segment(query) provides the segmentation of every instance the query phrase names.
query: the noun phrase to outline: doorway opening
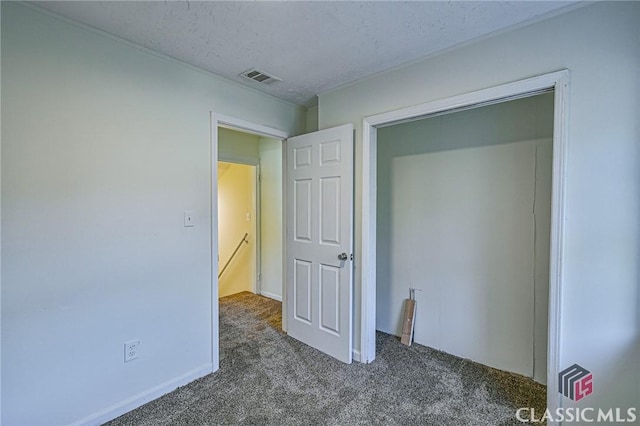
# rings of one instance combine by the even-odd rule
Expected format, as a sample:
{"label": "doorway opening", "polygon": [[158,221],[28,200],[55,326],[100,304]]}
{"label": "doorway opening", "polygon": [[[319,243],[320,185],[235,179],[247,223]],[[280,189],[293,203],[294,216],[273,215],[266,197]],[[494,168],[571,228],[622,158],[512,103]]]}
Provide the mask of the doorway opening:
{"label": "doorway opening", "polygon": [[218,188],[218,296],[223,297],[246,291],[282,301],[283,285],[283,245],[282,200],[283,196],[282,163],[282,141],[264,136],[253,134],[230,128],[218,128],[218,161],[217,166]]}
{"label": "doorway opening", "polygon": [[[220,367],[220,305],[217,298],[218,290],[218,160],[234,162],[234,158],[246,157],[247,152],[227,154],[217,152],[224,143],[221,133],[226,130],[275,140],[281,154],[273,155],[281,159],[281,178],[274,183],[282,190],[281,211],[277,215],[281,231],[262,223],[261,230],[276,230],[276,235],[282,237],[282,250],[262,250],[259,287],[265,293],[265,253],[269,252],[282,261],[269,263],[282,265],[282,277],[277,288],[281,293],[280,329],[289,335],[348,364],[352,361],[353,327],[352,301],[353,259],[353,124],[348,124],[287,139],[286,133],[272,128],[212,113],[211,153],[212,223],[212,315],[211,358],[214,372]],[[260,208],[263,218],[267,201],[263,201]],[[265,166],[261,160],[260,175],[265,176]],[[271,206],[277,205],[272,197],[266,197]],[[263,184],[260,199],[265,199]],[[285,139],[287,150],[282,149]]]}
{"label": "doorway opening", "polygon": [[244,292],[260,293],[259,279],[261,258],[260,243],[260,231],[261,213],[258,207],[258,166],[218,161],[218,238],[219,270],[218,274],[219,286],[218,298]]}
{"label": "doorway opening", "polygon": [[559,397],[556,378],[559,371],[560,351],[561,290],[563,279],[563,243],[565,167],[567,134],[567,110],[568,70],[557,72],[498,86],[391,112],[365,118],[363,122],[363,185],[362,246],[361,331],[360,335],[361,360],[366,363],[375,360],[375,352],[377,281],[377,247],[378,243],[377,208],[378,176],[377,172],[378,130],[396,124],[475,108],[533,96],[553,91],[553,129],[552,136],[551,201],[549,259],[549,282],[547,344],[547,407],[551,410],[557,409],[561,402]]}
{"label": "doorway opening", "polygon": [[[211,356],[214,372],[219,368],[219,298],[246,292],[257,294],[278,301],[283,301],[284,295],[283,194],[283,142],[287,136],[285,132],[217,114],[212,114],[212,150],[211,154],[212,180],[212,301],[212,321]],[[283,305],[282,328],[286,330],[286,324]]]}

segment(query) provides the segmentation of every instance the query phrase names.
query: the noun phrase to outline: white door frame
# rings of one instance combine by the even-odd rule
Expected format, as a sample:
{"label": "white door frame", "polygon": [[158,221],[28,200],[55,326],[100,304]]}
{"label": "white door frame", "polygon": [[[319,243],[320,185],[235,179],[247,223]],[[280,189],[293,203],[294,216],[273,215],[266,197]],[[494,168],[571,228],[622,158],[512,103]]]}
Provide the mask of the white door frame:
{"label": "white door frame", "polygon": [[502,102],[530,96],[552,90],[554,94],[554,114],[550,261],[547,384],[547,406],[553,413],[562,403],[558,390],[557,376],[559,372],[560,353],[562,340],[560,335],[563,270],[566,162],[568,132],[569,70],[562,70],[551,73],[393,111],[366,117],[363,121],[363,181],[362,218],[362,278],[361,307],[361,362],[369,363],[375,359],[376,307],[376,254],[377,128],[428,117]]}
{"label": "white door frame", "polygon": [[[217,256],[218,248],[218,131],[220,127],[230,128],[248,133],[280,140],[284,142],[289,136],[288,132],[217,113],[211,111],[211,177],[211,286],[211,353],[212,371],[216,372],[219,368],[219,312],[218,289],[218,261]],[[286,288],[283,288],[283,329],[286,329],[285,317],[286,301]],[[284,156],[286,152],[283,146],[283,172],[286,168],[286,160]],[[286,258],[283,247],[283,267]],[[286,275],[283,281],[283,287],[286,286]],[[283,185],[286,178],[283,174]],[[283,269],[283,274],[287,272]],[[285,202],[283,195],[283,203]]]}

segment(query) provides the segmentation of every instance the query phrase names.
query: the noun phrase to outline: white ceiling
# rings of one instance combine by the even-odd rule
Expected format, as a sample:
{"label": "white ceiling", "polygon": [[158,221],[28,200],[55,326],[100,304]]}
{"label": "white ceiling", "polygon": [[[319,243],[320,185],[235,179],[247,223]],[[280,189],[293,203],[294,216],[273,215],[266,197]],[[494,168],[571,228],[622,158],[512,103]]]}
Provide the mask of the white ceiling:
{"label": "white ceiling", "polygon": [[[407,2],[391,1],[339,2],[317,1],[248,2],[244,1],[166,1],[162,2],[132,1],[40,1],[31,3],[59,14],[267,93],[303,106],[316,104],[315,95],[487,34],[520,24],[569,6],[576,1],[419,1]],[[255,66],[284,80],[268,86],[244,79],[238,74]]]}

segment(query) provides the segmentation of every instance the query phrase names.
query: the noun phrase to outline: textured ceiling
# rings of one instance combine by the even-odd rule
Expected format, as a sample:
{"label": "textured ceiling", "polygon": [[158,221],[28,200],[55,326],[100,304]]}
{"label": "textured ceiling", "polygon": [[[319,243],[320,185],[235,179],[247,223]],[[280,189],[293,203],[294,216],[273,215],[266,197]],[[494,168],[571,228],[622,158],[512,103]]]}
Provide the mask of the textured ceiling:
{"label": "textured ceiling", "polygon": [[[31,2],[40,7],[112,34],[280,98],[305,106],[316,104],[315,95],[481,36],[534,19],[575,3],[571,1],[557,2],[533,1],[488,1],[338,2],[316,1],[295,2],[197,1],[149,2],[144,1],[66,2]],[[253,66],[284,80],[266,86],[243,79],[237,75]]]}

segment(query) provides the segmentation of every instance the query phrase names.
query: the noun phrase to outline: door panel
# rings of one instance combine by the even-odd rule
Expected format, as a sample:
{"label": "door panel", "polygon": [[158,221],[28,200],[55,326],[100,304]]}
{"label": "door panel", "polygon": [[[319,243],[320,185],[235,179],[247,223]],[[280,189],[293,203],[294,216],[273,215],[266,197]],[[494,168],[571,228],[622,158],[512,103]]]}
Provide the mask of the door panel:
{"label": "door panel", "polygon": [[320,244],[327,245],[340,246],[340,237],[339,233],[340,229],[340,177],[320,178],[320,211],[322,212],[320,226]]}
{"label": "door panel", "polygon": [[311,322],[311,272],[312,266],[310,262],[301,261],[296,259],[295,262],[294,290],[295,310],[294,308],[295,319],[304,321],[310,324]]}
{"label": "door panel", "polygon": [[293,199],[294,205],[294,215],[293,219],[295,224],[295,230],[294,234],[296,242],[311,242],[311,213],[312,179],[301,179],[294,182],[295,191]]}
{"label": "door panel", "polygon": [[[289,335],[346,363],[350,363],[352,358],[352,262],[350,256],[352,251],[353,173],[353,125],[346,125],[288,139],[287,144],[287,199],[292,200],[288,203],[287,246],[287,262],[288,280],[287,293],[288,331]],[[338,259],[343,252],[346,258]]]}
{"label": "door panel", "polygon": [[320,314],[320,327],[326,331],[333,332],[339,335],[340,331],[339,326],[339,310],[335,308],[339,305],[340,272],[338,268],[326,265],[320,265],[320,301],[321,305]]}

